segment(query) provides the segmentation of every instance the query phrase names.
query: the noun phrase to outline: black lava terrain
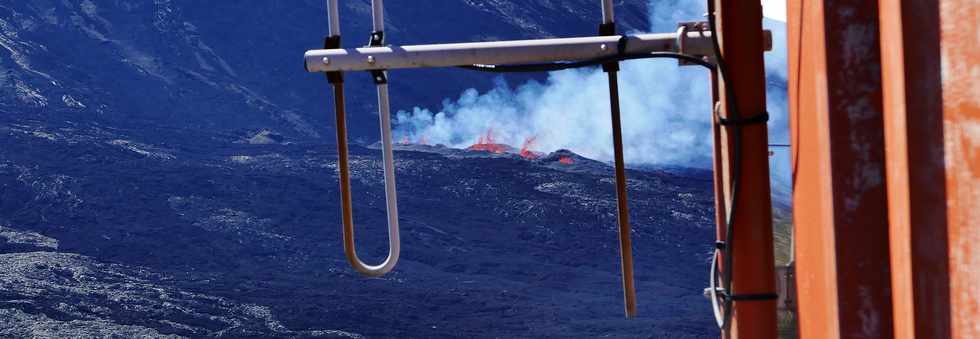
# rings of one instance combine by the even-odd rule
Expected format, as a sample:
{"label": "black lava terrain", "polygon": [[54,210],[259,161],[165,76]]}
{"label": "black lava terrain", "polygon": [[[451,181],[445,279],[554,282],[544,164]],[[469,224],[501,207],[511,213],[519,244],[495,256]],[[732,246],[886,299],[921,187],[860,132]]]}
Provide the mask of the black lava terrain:
{"label": "black lava terrain", "polygon": [[[94,124],[46,122],[0,118],[0,316],[0,337],[77,337],[113,335],[124,337],[199,336],[260,337],[716,337],[707,302],[702,295],[713,236],[713,208],[710,174],[701,170],[629,171],[629,187],[639,307],[638,319],[624,320],[619,272],[614,183],[610,167],[563,150],[535,160],[431,146],[406,146],[396,152],[403,252],[396,270],[382,278],[363,278],[348,268],[342,251],[335,152],[331,145],[295,143],[276,135],[197,134],[189,131],[156,131],[163,139]],[[375,261],[387,251],[383,182],[378,150],[356,146],[351,148],[357,239],[362,256]]]}

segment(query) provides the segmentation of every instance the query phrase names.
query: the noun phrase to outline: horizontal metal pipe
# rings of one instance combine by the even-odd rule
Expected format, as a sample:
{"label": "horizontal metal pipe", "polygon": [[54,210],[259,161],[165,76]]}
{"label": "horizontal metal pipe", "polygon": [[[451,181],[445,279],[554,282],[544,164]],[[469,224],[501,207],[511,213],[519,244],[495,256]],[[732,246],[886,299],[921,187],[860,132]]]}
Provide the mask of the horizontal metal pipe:
{"label": "horizontal metal pipe", "polygon": [[[621,36],[595,36],[586,37],[441,44],[355,48],[351,49],[309,50],[304,55],[307,71],[314,72],[350,71],[431,67],[447,67],[478,64],[517,64],[562,61],[577,61],[612,56],[618,54],[618,42]],[[628,54],[656,52],[677,52],[698,56],[708,56],[713,55],[709,32],[686,32],[683,44],[678,41],[678,32],[628,36],[624,52]],[[682,44],[685,50],[678,50]]]}

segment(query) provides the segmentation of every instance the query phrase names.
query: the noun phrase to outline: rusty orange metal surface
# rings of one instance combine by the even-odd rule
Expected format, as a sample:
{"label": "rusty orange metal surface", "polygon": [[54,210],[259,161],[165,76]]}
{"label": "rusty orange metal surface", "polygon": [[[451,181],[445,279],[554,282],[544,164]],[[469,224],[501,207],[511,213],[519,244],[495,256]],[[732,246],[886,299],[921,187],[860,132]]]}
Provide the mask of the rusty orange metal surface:
{"label": "rusty orange metal surface", "polygon": [[943,130],[939,11],[938,2],[916,1],[880,0],[882,67],[887,174],[895,337],[901,339],[924,338],[950,338],[949,280],[946,195]]}
{"label": "rusty orange metal surface", "polygon": [[[733,146],[729,128],[721,128],[719,153],[716,159],[716,170],[720,168],[723,196],[728,197],[732,180],[739,180],[739,187],[734,237],[733,267],[722,267],[723,270],[734,269],[734,279],[732,283],[735,294],[765,294],[775,292],[773,241],[768,162],[768,143],[767,126],[763,124],[751,124],[742,126],[741,139],[741,178],[731,178],[731,171]],[[735,93],[737,107],[743,118],[765,112],[765,83],[763,62],[764,40],[762,29],[762,13],[758,1],[734,0],[716,0],[718,33],[721,45],[721,53],[727,65],[727,77],[721,86],[731,86]],[[771,300],[735,301],[730,334],[731,338],[767,339],[776,337],[776,300]],[[722,105],[721,116],[731,117],[726,105]],[[718,92],[723,103],[729,99],[722,90]],[[724,229],[719,229],[719,239],[725,239]]]}
{"label": "rusty orange metal surface", "polygon": [[789,95],[794,191],[795,252],[797,266],[799,338],[887,338],[892,336],[892,307],[889,294],[890,280],[881,98],[878,39],[878,10],[876,2],[859,0],[837,1],[787,1],[789,48]]}
{"label": "rusty orange metal surface", "polygon": [[884,87],[890,233],[893,247],[891,257],[896,338],[980,338],[980,287],[980,260],[975,247],[980,240],[980,100],[980,43],[975,24],[980,14],[980,4],[975,1],[914,1],[881,0],[882,71]]}
{"label": "rusty orange metal surface", "polygon": [[942,68],[944,145],[945,149],[947,208],[950,279],[951,294],[950,298],[952,337],[957,339],[980,338],[980,272],[980,252],[976,248],[980,242],[980,37],[976,23],[980,17],[980,3],[973,0],[951,0],[941,2],[940,11]]}

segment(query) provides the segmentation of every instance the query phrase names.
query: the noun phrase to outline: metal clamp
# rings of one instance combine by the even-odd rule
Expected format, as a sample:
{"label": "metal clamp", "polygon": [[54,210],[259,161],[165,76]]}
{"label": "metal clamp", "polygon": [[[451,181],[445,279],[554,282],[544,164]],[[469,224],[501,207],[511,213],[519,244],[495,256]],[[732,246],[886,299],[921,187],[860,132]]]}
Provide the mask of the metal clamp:
{"label": "metal clamp", "polygon": [[[340,48],[341,44],[341,39],[339,35],[329,35],[324,38],[324,49],[333,49]],[[332,72],[326,72],[325,74],[327,78],[329,83],[334,84],[343,83],[343,77],[341,71],[334,71]],[[330,59],[328,57],[324,57],[322,60],[323,63],[329,63]]]}
{"label": "metal clamp", "polygon": [[[371,32],[369,40],[367,47],[379,47],[384,46],[384,30],[376,30]],[[386,71],[382,70],[371,70],[370,72],[373,80],[376,85],[387,84],[387,78]],[[374,5],[373,1],[371,5]]]}
{"label": "metal clamp", "polygon": [[[678,23],[676,42],[677,50],[679,53],[693,55],[700,57],[714,65],[714,62],[710,56],[700,55],[691,52],[688,43],[688,32],[696,32],[700,37],[705,38],[710,34],[710,30],[707,25],[707,22],[701,21],[695,22],[682,22]],[[694,63],[682,59],[678,59],[678,65],[683,66],[694,65]]]}
{"label": "metal clamp", "polygon": [[[599,25],[598,34],[601,36],[612,36],[616,35],[616,27],[614,21],[608,21],[610,22],[605,22]],[[603,72],[615,72],[619,70],[618,62],[610,62],[602,65]],[[625,36],[621,37],[617,43],[617,53],[622,55],[625,51]]]}

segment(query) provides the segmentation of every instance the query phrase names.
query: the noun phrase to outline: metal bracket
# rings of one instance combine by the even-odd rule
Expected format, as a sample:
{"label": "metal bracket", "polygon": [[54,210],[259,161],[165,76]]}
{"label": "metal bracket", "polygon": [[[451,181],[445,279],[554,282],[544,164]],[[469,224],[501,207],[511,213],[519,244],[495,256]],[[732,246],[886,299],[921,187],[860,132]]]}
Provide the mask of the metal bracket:
{"label": "metal bracket", "polygon": [[[599,25],[598,34],[601,36],[611,36],[616,35],[616,26],[614,22],[610,21]],[[603,72],[617,72],[619,68],[618,62],[610,62],[602,65]],[[622,54],[625,50],[625,40],[621,38],[618,44],[618,53]]]}
{"label": "metal bracket", "polygon": [[[698,32],[701,37],[706,38],[710,36],[710,28],[707,21],[694,21],[690,22],[678,22],[677,38],[677,49],[679,53],[697,56],[714,65],[717,64],[711,55],[700,55],[690,52],[686,47],[686,43],[688,32]],[[678,65],[680,66],[697,65],[682,59],[678,59]]]}
{"label": "metal bracket", "polygon": [[[341,37],[338,35],[329,35],[324,38],[324,49],[333,49],[340,48],[341,44]],[[340,71],[335,71],[331,72],[326,72],[326,77],[331,84],[336,84],[343,83],[343,73]],[[327,57],[323,57],[322,62],[327,65],[331,60]]]}
{"label": "metal bracket", "polygon": [[369,42],[367,46],[372,47],[378,47],[383,46],[384,42],[384,32],[382,31],[372,31],[370,35]]}
{"label": "metal bracket", "polygon": [[372,70],[370,72],[372,76],[373,82],[377,85],[386,84],[388,83],[387,79],[386,72],[382,70]]}
{"label": "metal bracket", "polygon": [[[368,47],[380,47],[384,45],[384,32],[379,30],[377,31],[372,31],[369,40]],[[372,70],[370,71],[373,81],[376,85],[387,84],[387,76],[385,70]],[[369,56],[369,58],[373,58],[373,56]]]}

